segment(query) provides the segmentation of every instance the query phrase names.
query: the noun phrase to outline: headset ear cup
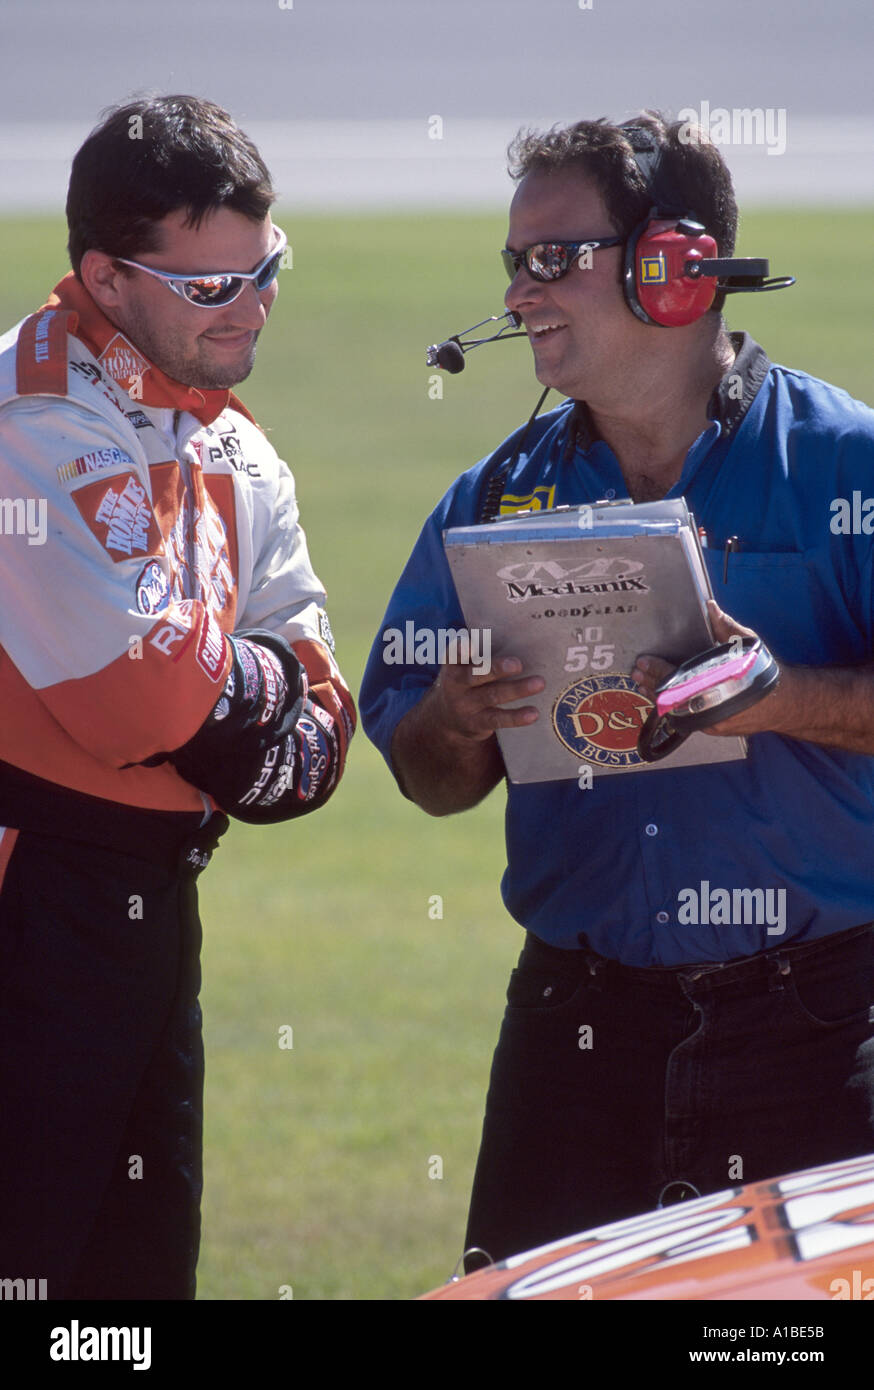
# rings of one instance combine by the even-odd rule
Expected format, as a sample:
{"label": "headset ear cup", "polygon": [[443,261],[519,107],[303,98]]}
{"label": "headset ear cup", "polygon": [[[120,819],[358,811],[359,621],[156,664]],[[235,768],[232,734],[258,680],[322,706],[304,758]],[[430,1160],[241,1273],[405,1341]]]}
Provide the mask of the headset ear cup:
{"label": "headset ear cup", "polygon": [[623,275],[623,286],[626,303],[637,318],[644,323],[655,326],[660,326],[641,305],[638,290],[638,263],[637,248],[641,237],[650,225],[649,215],[633,229],[626,242]]}
{"label": "headset ear cup", "polygon": [[696,235],[677,229],[678,218],[660,215],[654,210],[631,233],[627,241],[623,281],[626,301],[637,318],[647,324],[664,327],[685,326],[699,320],[712,306],[717,290],[715,278],[707,277],[692,278],[684,272],[687,261],[713,257],[718,254],[715,240],[707,232]]}

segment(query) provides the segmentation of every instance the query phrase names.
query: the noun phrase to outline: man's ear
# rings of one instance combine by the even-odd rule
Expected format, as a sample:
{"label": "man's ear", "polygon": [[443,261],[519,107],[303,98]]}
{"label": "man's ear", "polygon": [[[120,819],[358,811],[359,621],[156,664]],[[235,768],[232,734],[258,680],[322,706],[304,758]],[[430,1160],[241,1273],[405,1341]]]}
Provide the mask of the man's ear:
{"label": "man's ear", "polygon": [[117,308],[121,300],[121,282],[127,278],[123,270],[110,255],[95,249],[89,249],[83,254],[80,265],[80,277],[85,288],[98,305],[106,311]]}

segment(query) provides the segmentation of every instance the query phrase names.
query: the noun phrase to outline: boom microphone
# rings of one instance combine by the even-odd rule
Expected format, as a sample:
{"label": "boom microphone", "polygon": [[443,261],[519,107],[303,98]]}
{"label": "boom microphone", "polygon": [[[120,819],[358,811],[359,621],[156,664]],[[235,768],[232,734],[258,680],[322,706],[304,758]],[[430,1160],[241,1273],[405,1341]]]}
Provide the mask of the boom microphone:
{"label": "boom microphone", "polygon": [[[457,374],[465,368],[464,354],[473,348],[502,338],[527,337],[526,333],[515,333],[508,330],[520,327],[521,319],[514,311],[507,311],[502,314],[492,316],[438,344],[431,345],[427,350],[426,359],[427,365],[440,367],[451,374]],[[485,338],[466,340],[466,336],[487,324],[502,320],[506,320],[502,327],[495,333]]]}
{"label": "boom microphone", "polygon": [[453,338],[428,349],[428,365],[436,365],[452,374],[460,373],[465,366],[463,349],[458,341]]}

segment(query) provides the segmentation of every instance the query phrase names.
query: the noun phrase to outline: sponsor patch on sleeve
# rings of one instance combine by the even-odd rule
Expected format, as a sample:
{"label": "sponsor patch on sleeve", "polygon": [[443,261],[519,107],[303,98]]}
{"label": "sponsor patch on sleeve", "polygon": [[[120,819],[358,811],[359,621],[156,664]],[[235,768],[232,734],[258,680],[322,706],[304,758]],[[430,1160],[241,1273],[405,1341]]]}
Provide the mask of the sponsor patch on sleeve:
{"label": "sponsor patch on sleeve", "polygon": [[139,408],[130,412],[126,412],[128,418],[137,430],[154,427],[145,412]]}
{"label": "sponsor patch on sleeve", "polygon": [[87,526],[115,562],[141,555],[160,555],[164,553],[164,544],[145,488],[132,473],[114,476],[109,480],[88,484],[72,493],[72,497]]}
{"label": "sponsor patch on sleeve", "polygon": [[148,616],[156,615],[166,610],[169,605],[170,584],[167,576],[158,561],[150,560],[139,574],[136,586],[136,602],[138,611]]}
{"label": "sponsor patch on sleeve", "polygon": [[318,609],[318,621],[320,638],[333,655],[335,652],[335,643],[329,619],[327,613],[322,609]]}
{"label": "sponsor patch on sleeve", "polygon": [[206,610],[196,647],[196,660],[210,679],[217,684],[222,678],[226,657],[224,635],[217,622],[210,613]]}
{"label": "sponsor patch on sleeve", "polygon": [[125,452],[113,446],[111,446],[89,452],[69,462],[57,467],[58,479],[62,484],[84,475],[115,467],[135,468],[134,460]]}

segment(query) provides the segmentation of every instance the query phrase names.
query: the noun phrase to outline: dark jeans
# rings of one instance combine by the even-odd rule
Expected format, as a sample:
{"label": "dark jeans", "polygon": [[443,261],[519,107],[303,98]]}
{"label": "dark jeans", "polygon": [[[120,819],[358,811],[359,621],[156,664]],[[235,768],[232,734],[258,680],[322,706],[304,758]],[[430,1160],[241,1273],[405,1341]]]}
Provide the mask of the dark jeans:
{"label": "dark jeans", "polygon": [[48,1299],[193,1299],[200,1230],[203,1059],[199,1003],[201,933],[194,878],[228,821],[215,815],[210,826],[161,864],[91,845],[21,832],[14,846],[0,900],[0,1278],[46,1279]]}
{"label": "dark jeans", "polygon": [[[590,952],[557,950],[529,935],[508,989],[508,1004],[493,1064],[465,1247],[482,1246],[494,1260],[667,1203],[874,1151],[874,925],[869,924],[808,945],[779,948],[729,964],[662,969],[626,968]],[[468,1270],[484,1262],[470,1256]]]}

